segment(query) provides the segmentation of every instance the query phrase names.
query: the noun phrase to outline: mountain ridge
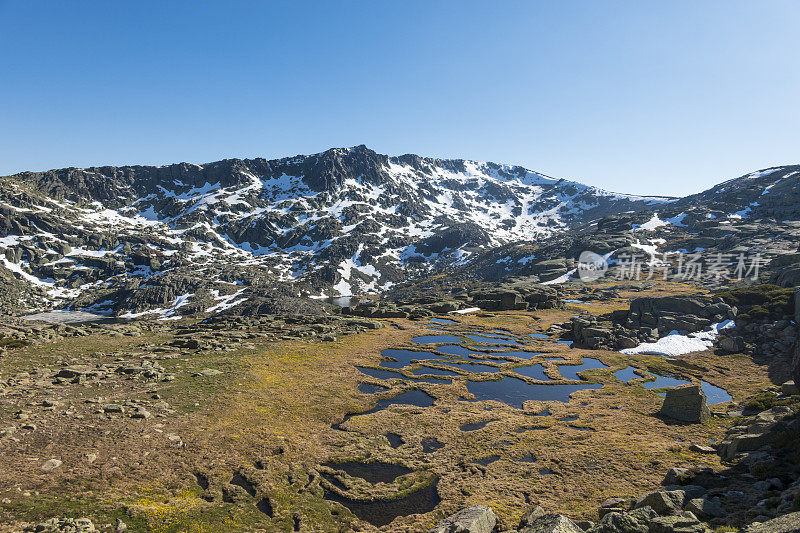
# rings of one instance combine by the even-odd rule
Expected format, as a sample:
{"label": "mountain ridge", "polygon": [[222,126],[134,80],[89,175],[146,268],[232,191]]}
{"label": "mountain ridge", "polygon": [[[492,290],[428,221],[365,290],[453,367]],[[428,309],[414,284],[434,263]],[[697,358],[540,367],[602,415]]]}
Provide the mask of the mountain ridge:
{"label": "mountain ridge", "polygon": [[[680,199],[614,193],[573,181],[551,177],[522,167],[462,159],[450,160],[413,155],[386,156],[363,146],[335,148],[316,154],[275,159],[227,159],[201,165],[182,163],[159,166],[138,165],[56,169],[44,172],[25,172],[0,178],[0,246],[3,254],[0,272],[8,282],[4,291],[24,296],[18,311],[64,306],[132,316],[158,309],[161,314],[225,309],[227,297],[240,291],[255,292],[248,300],[264,301],[264,290],[252,287],[290,284],[292,297],[330,297],[382,292],[406,280],[458,267],[468,270],[471,260],[513,243],[544,243],[608,217],[639,213],[648,220],[657,211],[678,216],[685,211],[702,221],[710,211],[697,204],[716,189]],[[734,199],[723,206],[743,212],[740,222],[762,212],[772,202],[769,190],[782,191],[779,208],[792,210],[792,197],[782,189],[796,190],[799,167],[775,167],[728,181],[719,198]],[[763,198],[757,206],[752,200],[755,186]]]}

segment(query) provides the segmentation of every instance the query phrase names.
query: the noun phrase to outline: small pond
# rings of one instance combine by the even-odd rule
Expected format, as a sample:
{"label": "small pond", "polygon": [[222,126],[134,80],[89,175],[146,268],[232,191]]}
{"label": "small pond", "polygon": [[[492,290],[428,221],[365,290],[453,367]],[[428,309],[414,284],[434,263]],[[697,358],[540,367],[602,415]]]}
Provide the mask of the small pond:
{"label": "small pond", "polygon": [[355,461],[348,461],[337,463],[328,463],[324,465],[332,469],[342,471],[352,477],[357,477],[373,484],[381,482],[386,483],[392,483],[398,477],[412,472],[412,470],[401,465],[378,462],[368,463],[363,463]]}
{"label": "small pond", "polygon": [[441,383],[441,381],[434,378],[408,378],[397,372],[389,370],[384,370],[358,366],[356,367],[360,372],[377,379],[401,379],[411,381],[417,383],[423,382],[424,383]]}
{"label": "small pond", "polygon": [[431,375],[440,376],[455,377],[460,376],[460,374],[452,371],[423,365],[418,369],[412,372],[413,375]]}
{"label": "small pond", "polygon": [[582,389],[601,389],[602,384],[539,385],[531,384],[517,378],[505,378],[498,381],[486,381],[482,382],[466,381],[468,391],[474,395],[478,401],[493,400],[499,401],[518,409],[522,409],[524,402],[528,400],[568,402],[570,394]]}
{"label": "small pond", "polygon": [[358,389],[360,393],[367,394],[372,394],[384,391],[388,388],[382,386],[362,383],[358,385]]}
{"label": "small pond", "polygon": [[412,342],[420,344],[427,344],[448,343],[452,344],[461,342],[461,338],[460,340],[459,337],[452,335],[422,335],[424,336],[413,337]]}
{"label": "small pond", "polygon": [[478,430],[483,428],[491,422],[495,421],[493,418],[492,420],[482,421],[483,422],[470,423],[464,424],[460,426],[460,430],[465,432],[474,431]]}
{"label": "small pond", "polygon": [[578,365],[563,365],[558,367],[559,372],[565,379],[576,380],[580,379],[578,373],[583,371],[597,369],[607,368],[607,366],[598,360],[590,358],[584,358],[582,364]]}
{"label": "small pond", "polygon": [[467,334],[466,337],[476,343],[488,344],[493,345],[502,345],[517,346],[521,344],[518,341],[497,336],[492,336],[489,334]]}
{"label": "small pond", "polygon": [[420,513],[427,513],[434,510],[441,500],[437,490],[438,479],[431,484],[402,498],[391,500],[359,501],[346,498],[327,490],[324,493],[324,498],[341,504],[348,508],[356,517],[378,527],[389,524],[397,517]]}
{"label": "small pond", "polygon": [[431,453],[446,446],[435,438],[431,437],[429,438],[423,438],[421,444],[423,453]]}
{"label": "small pond", "polygon": [[704,381],[701,382],[701,387],[707,398],[707,404],[712,405],[733,400],[732,397],[728,392],[721,388]]}
{"label": "small pond", "polygon": [[424,351],[418,351],[398,349],[386,349],[380,352],[383,357],[388,357],[398,360],[396,361],[381,361],[380,366],[399,369],[404,367],[410,364],[412,360],[439,359],[442,357],[432,352]]}
{"label": "small pond", "polygon": [[552,381],[544,372],[542,365],[536,363],[536,365],[514,368],[513,370],[514,372],[524,376],[543,381]]}

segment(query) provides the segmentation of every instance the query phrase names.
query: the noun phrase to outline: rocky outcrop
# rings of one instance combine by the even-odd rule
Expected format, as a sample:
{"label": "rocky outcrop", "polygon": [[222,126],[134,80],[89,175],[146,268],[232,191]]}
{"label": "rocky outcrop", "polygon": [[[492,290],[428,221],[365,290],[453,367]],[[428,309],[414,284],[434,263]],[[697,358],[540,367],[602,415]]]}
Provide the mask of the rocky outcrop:
{"label": "rocky outcrop", "polygon": [[779,406],[764,411],[730,429],[726,437],[718,446],[718,453],[724,459],[730,460],[739,454],[756,451],[773,443],[781,432],[792,427],[800,428],[800,420],[786,421],[785,418],[793,415],[793,411],[788,407]]}
{"label": "rocky outcrop", "polygon": [[648,297],[635,299],[631,301],[629,314],[623,319],[622,314],[615,317],[628,329],[657,328],[661,335],[674,330],[684,333],[698,332],[708,328],[711,324],[736,317],[737,310],[724,302],[721,298],[715,298],[695,296],[670,296],[658,298]]}
{"label": "rocky outcrop", "polygon": [[604,317],[598,317],[585,313],[572,319],[572,330],[573,338],[579,345],[592,349],[613,349],[618,350],[635,347],[642,343],[655,342],[661,337],[673,331],[685,334],[706,330],[714,323],[718,323],[736,317],[737,310],[719,298],[695,296],[672,296],[659,298],[649,297],[632,299],[629,310],[616,311]]}
{"label": "rocky outcrop", "polygon": [[472,290],[469,294],[472,298],[472,304],[476,307],[486,310],[507,310],[544,309],[563,308],[563,303],[556,289],[543,285],[522,282],[522,283],[507,284],[496,288]]}
{"label": "rocky outcrop", "polygon": [[[791,365],[792,376],[795,384],[800,386],[800,342],[796,342]],[[794,291],[794,302],[795,308],[794,315],[794,319],[796,327],[797,338],[800,338],[800,287]]]}

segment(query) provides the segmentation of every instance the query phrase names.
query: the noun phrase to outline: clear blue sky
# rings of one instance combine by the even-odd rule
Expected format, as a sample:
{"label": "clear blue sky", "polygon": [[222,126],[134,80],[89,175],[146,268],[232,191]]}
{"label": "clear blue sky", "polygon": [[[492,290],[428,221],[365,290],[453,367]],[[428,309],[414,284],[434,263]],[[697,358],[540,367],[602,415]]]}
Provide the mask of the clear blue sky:
{"label": "clear blue sky", "polygon": [[510,163],[622,192],[683,195],[762,167],[800,162],[800,1],[686,1],[433,1],[117,2],[0,0],[0,173],[102,164],[161,164],[183,161],[201,163],[228,157],[277,157],[318,152],[330,147],[365,144],[381,153],[457,157]]}

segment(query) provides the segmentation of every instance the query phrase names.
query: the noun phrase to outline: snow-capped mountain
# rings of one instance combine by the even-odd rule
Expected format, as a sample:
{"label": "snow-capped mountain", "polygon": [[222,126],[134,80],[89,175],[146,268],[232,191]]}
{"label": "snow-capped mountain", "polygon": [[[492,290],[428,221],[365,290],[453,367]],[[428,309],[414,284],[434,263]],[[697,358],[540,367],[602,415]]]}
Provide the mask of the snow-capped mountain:
{"label": "snow-capped mountain", "polygon": [[684,200],[616,194],[566,180],[552,178],[520,167],[464,160],[441,160],[410,155],[387,157],[362,146],[276,160],[232,159],[201,165],[99,167],[22,173],[0,179],[0,274],[4,301],[16,296],[19,310],[55,306],[90,309],[132,317],[155,310],[165,317],[200,311],[220,312],[246,301],[252,306],[282,291],[292,297],[323,297],[380,292],[398,282],[455,265],[467,265],[477,254],[518,242],[538,242],[611,214],[677,208]]}
{"label": "snow-capped mountain", "polygon": [[732,271],[742,256],[750,266],[758,260],[763,280],[789,286],[800,285],[800,166],[792,165],[761,170],[724,182],[703,192],[634,212],[618,213],[581,225],[537,243],[519,242],[493,248],[475,256],[468,267],[471,275],[490,280],[536,275],[548,280],[567,280],[566,274],[576,267],[574,260],[584,251],[591,251],[612,259],[624,255],[636,254],[648,261],[676,261],[679,255],[692,255],[701,260],[705,266],[716,263],[729,264]]}

